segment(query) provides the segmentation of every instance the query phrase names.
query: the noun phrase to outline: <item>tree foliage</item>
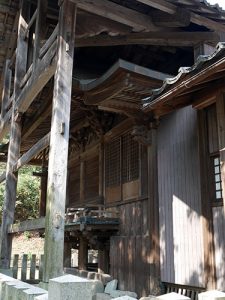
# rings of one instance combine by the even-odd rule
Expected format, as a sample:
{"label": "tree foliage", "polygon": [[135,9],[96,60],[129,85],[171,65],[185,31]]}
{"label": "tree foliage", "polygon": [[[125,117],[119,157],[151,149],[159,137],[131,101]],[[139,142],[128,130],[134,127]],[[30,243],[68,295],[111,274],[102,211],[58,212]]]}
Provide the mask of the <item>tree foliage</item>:
{"label": "tree foliage", "polygon": [[[38,213],[40,193],[40,179],[32,175],[33,172],[39,170],[39,168],[31,166],[27,166],[20,169],[18,177],[17,194],[16,206],[15,213],[15,222],[19,221],[23,221],[29,219],[38,217]],[[0,184],[0,208],[2,212],[4,200],[5,187],[5,183]],[[2,164],[0,167],[2,173],[6,167]]]}

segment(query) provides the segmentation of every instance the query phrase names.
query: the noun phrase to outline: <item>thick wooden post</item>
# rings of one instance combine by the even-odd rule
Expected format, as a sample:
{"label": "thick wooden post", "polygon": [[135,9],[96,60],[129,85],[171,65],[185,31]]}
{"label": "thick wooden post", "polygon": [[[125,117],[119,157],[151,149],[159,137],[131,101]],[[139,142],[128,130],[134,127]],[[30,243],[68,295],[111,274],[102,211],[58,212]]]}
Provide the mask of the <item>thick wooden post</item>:
{"label": "thick wooden post", "polygon": [[81,236],[79,240],[79,244],[78,261],[78,268],[81,270],[85,270],[87,269],[88,257],[88,242],[86,238],[82,236]]}
{"label": "thick wooden post", "polygon": [[20,90],[19,86],[22,79],[26,72],[27,48],[27,43],[24,39],[24,33],[27,27],[27,23],[25,19],[26,11],[26,6],[22,4],[19,21],[18,30],[18,36],[16,58],[14,88],[13,108],[10,134],[10,138],[6,171],[5,197],[4,202],[2,219],[1,232],[0,249],[1,259],[0,264],[1,268],[6,269],[10,267],[11,250],[12,242],[11,236],[7,234],[8,226],[14,222],[14,215],[16,198],[17,180],[17,173],[13,173],[13,166],[19,158],[20,154],[21,130],[21,124],[20,117],[15,110],[14,107],[16,101]]}
{"label": "thick wooden post", "polygon": [[224,93],[221,92],[217,95],[216,104],[217,115],[218,131],[219,146],[220,152],[220,160],[221,172],[222,188],[223,199],[224,207],[225,210],[225,100]]}
{"label": "thick wooden post", "polygon": [[71,268],[71,263],[72,253],[71,255],[72,246],[71,242],[65,241],[64,244],[64,267],[69,268]]}
{"label": "thick wooden post", "polygon": [[72,76],[75,32],[76,12],[76,5],[67,0],[63,0],[60,10],[58,46],[58,53],[57,68],[54,83],[53,104],[51,130],[49,159],[48,176],[47,207],[46,211],[45,250],[44,272],[43,281],[48,283],[50,278],[54,278],[63,274],[64,231],[64,223],[66,196],[67,171],[68,157],[69,131],[71,99]]}
{"label": "thick wooden post", "polygon": [[151,130],[151,144],[148,148],[148,201],[149,221],[148,219],[150,237],[151,243],[150,266],[151,270],[150,271],[151,276],[150,277],[150,293],[155,293],[155,291],[159,289],[160,267],[160,256],[159,233],[159,209],[158,186],[158,175],[157,168],[158,170],[157,155],[157,131],[153,123]]}
{"label": "thick wooden post", "polygon": [[106,246],[102,249],[98,249],[98,273],[103,273],[108,274],[109,272],[109,251],[106,247]]}

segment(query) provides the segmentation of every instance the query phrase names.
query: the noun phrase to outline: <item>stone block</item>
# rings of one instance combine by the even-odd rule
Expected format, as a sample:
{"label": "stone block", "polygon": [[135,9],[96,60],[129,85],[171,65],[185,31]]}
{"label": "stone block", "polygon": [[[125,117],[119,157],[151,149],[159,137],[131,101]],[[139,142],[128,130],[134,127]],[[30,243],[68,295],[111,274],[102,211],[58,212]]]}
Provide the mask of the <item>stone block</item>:
{"label": "stone block", "polygon": [[124,295],[126,296],[117,297],[119,298],[114,298],[114,300],[116,299],[117,300],[135,300],[137,299],[129,296]]}
{"label": "stone block", "polygon": [[104,292],[108,294],[111,294],[111,292],[117,289],[118,281],[119,280],[115,279],[107,283],[105,288]]}
{"label": "stone block", "polygon": [[150,295],[149,296],[140,298],[140,300],[152,300],[156,299],[156,296]]}
{"label": "stone block", "polygon": [[92,300],[93,295],[97,293],[102,293],[104,289],[104,287],[101,281],[92,280],[71,275],[66,275],[53,279],[51,279],[49,283],[48,298],[50,300],[60,300],[64,299],[71,300]]}
{"label": "stone block", "polygon": [[2,289],[2,292],[5,298],[5,299],[16,300],[18,299],[18,294],[20,290],[23,290],[28,289],[32,286],[27,283],[22,282],[18,280],[14,280],[16,281],[5,282]]}
{"label": "stone block", "polygon": [[112,298],[116,298],[126,296],[128,296],[135,299],[137,298],[137,294],[135,292],[125,291],[118,290],[114,290],[112,291],[111,291],[110,295]]}
{"label": "stone block", "polygon": [[40,282],[38,285],[38,287],[43,289],[47,291],[48,291],[48,287],[49,283],[45,282]]}
{"label": "stone block", "polygon": [[87,278],[88,274],[88,271],[84,270],[80,270],[79,272],[79,276],[81,276],[83,278]]}
{"label": "stone block", "polygon": [[48,294],[42,294],[44,295],[37,296],[33,299],[35,300],[48,300]]}
{"label": "stone block", "polygon": [[199,300],[225,300],[225,293],[220,291],[214,290],[210,291],[207,291],[199,294],[198,297]]}
{"label": "stone block", "polygon": [[94,280],[95,278],[95,272],[88,272],[87,278],[90,279]]}
{"label": "stone block", "polygon": [[3,288],[5,283],[7,282],[14,281],[14,282],[17,280],[13,278],[8,276],[1,273],[0,274],[0,300],[4,300],[4,294],[3,296],[4,290]]}
{"label": "stone block", "polygon": [[191,300],[190,298],[173,292],[171,293],[166,294],[156,297],[156,299],[169,300],[181,300],[185,299],[187,300]]}
{"label": "stone block", "polygon": [[64,268],[64,273],[66,274],[70,274],[75,276],[79,276],[79,270],[76,268]]}
{"label": "stone block", "polygon": [[18,291],[18,296],[17,300],[34,300],[36,296],[47,294],[47,291],[38,287],[32,286],[31,287],[31,284],[29,289],[21,290]]}
{"label": "stone block", "polygon": [[103,285],[105,285],[109,282],[113,280],[113,277],[111,275],[107,274],[103,274],[105,273],[101,274],[100,275],[100,280],[102,281]]}
{"label": "stone block", "polygon": [[111,300],[112,298],[109,294],[103,293],[97,293],[97,294],[93,296],[92,300]]}

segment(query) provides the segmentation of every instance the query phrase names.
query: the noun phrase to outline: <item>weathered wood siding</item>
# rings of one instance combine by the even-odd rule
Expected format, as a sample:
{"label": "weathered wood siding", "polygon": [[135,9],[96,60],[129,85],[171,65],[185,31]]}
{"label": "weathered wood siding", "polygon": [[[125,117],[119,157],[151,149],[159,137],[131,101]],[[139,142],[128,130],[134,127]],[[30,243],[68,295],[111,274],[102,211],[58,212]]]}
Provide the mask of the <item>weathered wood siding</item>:
{"label": "weathered wood siding", "polygon": [[213,210],[213,216],[214,234],[215,254],[216,275],[217,279],[217,289],[225,291],[225,280],[224,282],[225,274],[225,229],[225,223],[224,210],[223,206],[218,206],[220,207],[214,207]]}
{"label": "weathered wood siding", "polygon": [[119,209],[121,220],[119,235],[111,237],[110,252],[110,259],[111,273],[114,278],[118,278],[120,287],[122,289],[133,291],[137,292],[139,296],[148,295],[150,288],[150,274],[152,266],[150,260],[150,241],[148,219],[148,211],[147,200],[144,200],[122,205]]}
{"label": "weathered wood siding", "polygon": [[198,154],[197,119],[197,112],[190,107],[179,110],[163,118],[158,129],[158,169],[159,197],[160,229],[161,265],[161,277],[162,281],[188,285],[199,286],[204,285],[203,280],[203,249],[201,219],[200,176]]}

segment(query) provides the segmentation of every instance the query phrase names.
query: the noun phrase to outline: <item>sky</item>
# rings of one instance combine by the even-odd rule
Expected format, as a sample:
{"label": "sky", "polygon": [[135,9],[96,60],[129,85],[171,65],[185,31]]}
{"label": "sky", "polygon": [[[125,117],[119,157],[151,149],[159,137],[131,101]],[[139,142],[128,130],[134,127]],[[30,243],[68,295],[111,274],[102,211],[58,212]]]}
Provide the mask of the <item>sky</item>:
{"label": "sky", "polygon": [[224,10],[225,8],[225,0],[207,0],[209,3],[214,4],[218,3]]}

